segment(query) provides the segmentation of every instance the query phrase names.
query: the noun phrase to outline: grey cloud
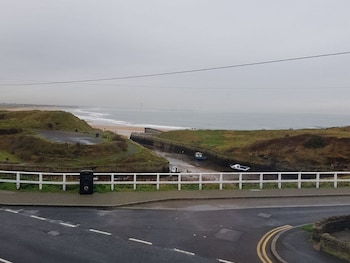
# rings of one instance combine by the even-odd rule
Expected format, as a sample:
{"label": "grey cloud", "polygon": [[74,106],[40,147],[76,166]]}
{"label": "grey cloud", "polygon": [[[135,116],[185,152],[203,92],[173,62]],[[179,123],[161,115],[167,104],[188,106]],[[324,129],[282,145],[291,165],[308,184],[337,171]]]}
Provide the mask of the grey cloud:
{"label": "grey cloud", "polygon": [[[42,81],[55,81],[125,76],[239,64],[286,58],[345,51],[349,51],[350,37],[347,33],[350,23],[348,13],[350,2],[343,0],[329,1],[323,0],[297,1],[259,0],[243,1],[186,0],[172,1],[156,0],[100,1],[84,0],[41,1],[10,0],[1,2],[0,17],[0,30],[2,34],[0,41],[0,83]],[[73,104],[80,105],[119,105],[126,107],[138,106],[166,108],[184,108],[240,111],[320,111],[325,110],[343,112],[346,107],[344,98],[349,96],[350,88],[347,69],[350,61],[350,55],[301,61],[189,74],[93,83],[6,87],[0,86],[2,91],[1,102]]]}

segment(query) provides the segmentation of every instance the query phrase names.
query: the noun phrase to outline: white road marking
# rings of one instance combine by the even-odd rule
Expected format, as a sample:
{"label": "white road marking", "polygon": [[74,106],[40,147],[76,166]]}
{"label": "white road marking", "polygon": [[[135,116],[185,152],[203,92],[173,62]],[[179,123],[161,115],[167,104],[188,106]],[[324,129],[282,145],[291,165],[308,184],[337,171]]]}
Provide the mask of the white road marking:
{"label": "white road marking", "polygon": [[48,220],[45,218],[33,215],[32,215],[29,217],[36,219],[44,221]]}
{"label": "white road marking", "polygon": [[14,213],[18,214],[18,211],[13,210],[9,209],[5,209],[6,212]]}
{"label": "white road marking", "polygon": [[93,229],[89,229],[90,233],[91,232],[97,233],[105,235],[110,235],[108,236],[113,235],[111,233],[98,230]]}
{"label": "white road marking", "polygon": [[190,252],[178,249],[174,248],[174,251],[185,254],[193,256],[196,254],[191,252]]}
{"label": "white road marking", "polygon": [[5,263],[11,263],[13,262],[0,258],[0,262]]}
{"label": "white road marking", "polygon": [[147,241],[142,240],[133,238],[129,238],[130,241],[132,241],[144,244],[148,245],[152,245],[152,243]]}
{"label": "white road marking", "polygon": [[230,261],[222,259],[217,259],[219,262],[224,263],[235,263],[232,261]]}
{"label": "white road marking", "polygon": [[68,227],[72,227],[73,228],[77,227],[77,225],[70,224],[68,223],[60,222],[60,225]]}

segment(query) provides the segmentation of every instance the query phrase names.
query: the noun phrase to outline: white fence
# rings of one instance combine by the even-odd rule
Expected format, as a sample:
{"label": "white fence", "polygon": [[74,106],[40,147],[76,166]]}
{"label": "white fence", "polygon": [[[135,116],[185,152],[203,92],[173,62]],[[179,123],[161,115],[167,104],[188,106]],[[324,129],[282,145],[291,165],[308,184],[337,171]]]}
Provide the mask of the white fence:
{"label": "white fence", "polygon": [[[189,185],[194,189],[202,190],[210,187],[222,190],[225,189],[243,189],[247,188],[252,189],[275,188],[311,188],[331,187],[333,188],[350,186],[350,172],[249,172],[241,173],[224,172],[220,173],[94,173],[94,185],[109,185],[112,192],[118,186],[127,186],[135,190],[145,185],[153,185],[157,191],[164,185],[171,185],[178,190],[187,189]],[[35,172],[11,171],[0,171],[0,190],[3,183],[15,184],[17,189],[29,185],[38,185],[38,189],[42,190],[44,185],[58,185],[62,186],[62,190],[66,191],[68,185],[79,185],[79,173],[57,173]]]}

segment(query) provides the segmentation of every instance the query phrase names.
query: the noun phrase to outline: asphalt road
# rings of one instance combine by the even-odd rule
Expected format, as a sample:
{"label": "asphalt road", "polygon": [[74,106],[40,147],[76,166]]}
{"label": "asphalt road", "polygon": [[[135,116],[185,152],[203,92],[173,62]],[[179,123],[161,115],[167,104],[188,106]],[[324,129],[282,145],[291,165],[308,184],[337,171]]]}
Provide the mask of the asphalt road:
{"label": "asphalt road", "polygon": [[[44,211],[38,210],[34,208],[33,210],[20,210],[18,214],[13,210],[3,210],[0,214],[0,219],[2,223],[0,227],[1,246],[0,247],[0,262],[116,262],[213,262],[199,256],[193,256],[171,249],[166,249],[156,246],[149,245],[134,241],[126,236],[120,236],[116,227],[106,227],[108,224],[98,211],[94,210],[83,210],[67,209],[63,211],[60,209],[44,209]],[[75,223],[80,222],[83,224],[75,224],[53,218],[64,218],[69,217],[74,217]],[[100,226],[94,227],[93,221],[97,221],[98,226],[101,222],[105,228],[103,232]],[[90,217],[93,214],[92,218],[85,223],[85,219]],[[44,218],[39,215],[44,215],[51,216]],[[107,234],[106,230],[114,232]]]}
{"label": "asphalt road", "polygon": [[[172,209],[126,209],[106,210],[75,208],[32,207],[2,207],[0,211],[0,219],[2,223],[0,227],[0,258],[13,262],[233,262],[237,263],[254,262],[260,262],[256,253],[256,247],[259,240],[265,233],[276,227],[288,224],[294,226],[313,222],[323,217],[339,214],[349,214],[350,206],[334,206],[290,207],[230,209],[219,210],[211,209],[191,209],[186,205],[180,208]],[[299,260],[294,262],[308,262]],[[196,207],[193,202],[192,207]]]}

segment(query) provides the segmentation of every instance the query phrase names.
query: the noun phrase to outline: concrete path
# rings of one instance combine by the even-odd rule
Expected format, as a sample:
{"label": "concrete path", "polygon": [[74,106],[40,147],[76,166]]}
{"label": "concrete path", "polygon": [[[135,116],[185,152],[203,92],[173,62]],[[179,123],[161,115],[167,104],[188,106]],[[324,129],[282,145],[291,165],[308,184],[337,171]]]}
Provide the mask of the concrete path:
{"label": "concrete path", "polygon": [[21,206],[25,205],[36,206],[68,206],[91,207],[118,207],[144,203],[171,200],[195,200],[218,199],[262,198],[268,198],[322,196],[350,196],[350,188],[339,188],[337,189],[277,189],[255,190],[204,190],[182,191],[164,191],[144,192],[140,191],[130,192],[119,192],[97,193],[90,195],[81,195],[78,193],[57,193],[35,192],[9,191],[0,191],[0,205],[16,205]]}

